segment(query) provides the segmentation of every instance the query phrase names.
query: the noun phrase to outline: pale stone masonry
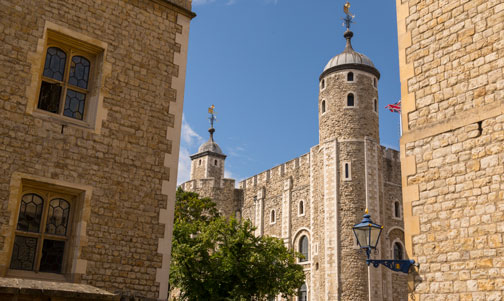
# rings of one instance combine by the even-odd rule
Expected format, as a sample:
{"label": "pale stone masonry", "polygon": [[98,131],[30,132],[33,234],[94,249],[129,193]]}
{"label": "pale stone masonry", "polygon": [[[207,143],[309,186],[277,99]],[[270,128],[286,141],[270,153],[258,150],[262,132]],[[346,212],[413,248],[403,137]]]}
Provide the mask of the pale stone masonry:
{"label": "pale stone masonry", "polygon": [[403,135],[401,139],[401,156],[406,249],[409,255],[420,263],[420,269],[409,277],[410,300],[504,300],[504,247],[503,243],[504,219],[504,0],[451,0],[441,1],[397,0],[397,9],[401,82]]}
{"label": "pale stone masonry", "polygon": [[167,300],[171,242],[189,29],[190,20],[194,17],[190,0],[97,1],[55,0],[0,1],[0,277],[44,280],[91,285],[118,295],[125,295],[154,300]]}
{"label": "pale stone masonry", "polygon": [[[381,223],[385,227],[378,247],[380,255],[372,255],[379,259],[394,259],[394,244],[404,251],[399,152],[379,145],[378,110],[378,85],[379,73],[369,58],[354,51],[349,43],[353,33],[346,31],[347,44],[345,51],[330,60],[320,77],[320,92],[318,101],[313,104],[319,107],[319,126],[320,144],[312,147],[306,154],[241,181],[238,188],[234,189],[234,179],[223,179],[225,155],[214,140],[212,127],[210,140],[202,145],[196,154],[192,156],[191,180],[181,185],[184,190],[194,191],[205,197],[211,197],[217,204],[218,209],[226,216],[235,216],[251,220],[257,229],[255,234],[279,237],[290,248],[306,254],[306,260],[298,260],[304,269],[306,277],[306,289],[308,300],[383,300],[398,301],[407,299],[406,275],[391,271],[382,266],[378,268],[365,266],[365,255],[358,247],[352,231],[353,226],[361,221],[367,207],[375,222]],[[307,239],[306,250],[302,245]],[[407,258],[403,251],[402,260]]]}

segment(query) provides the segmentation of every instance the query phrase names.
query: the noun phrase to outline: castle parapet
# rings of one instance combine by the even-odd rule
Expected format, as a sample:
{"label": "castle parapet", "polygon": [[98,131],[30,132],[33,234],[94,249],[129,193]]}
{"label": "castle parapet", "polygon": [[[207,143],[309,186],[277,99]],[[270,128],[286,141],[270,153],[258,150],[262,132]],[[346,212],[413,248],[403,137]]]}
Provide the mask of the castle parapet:
{"label": "castle parapet", "polygon": [[231,188],[235,188],[235,179],[220,179],[208,178],[206,179],[190,180],[181,184],[182,189],[186,191],[194,191],[197,189],[224,188],[222,189]]}
{"label": "castle parapet", "polygon": [[284,177],[292,174],[299,171],[300,167],[304,167],[305,165],[309,165],[310,159],[310,152],[305,154],[269,169],[251,177],[239,182],[239,188],[243,189],[265,183],[271,180]]}

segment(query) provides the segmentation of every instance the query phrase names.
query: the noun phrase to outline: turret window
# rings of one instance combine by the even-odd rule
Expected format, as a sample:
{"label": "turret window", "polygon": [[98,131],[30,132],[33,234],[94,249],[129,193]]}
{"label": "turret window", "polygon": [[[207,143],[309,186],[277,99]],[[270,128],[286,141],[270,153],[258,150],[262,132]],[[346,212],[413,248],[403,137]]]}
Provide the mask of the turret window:
{"label": "turret window", "polygon": [[321,83],[320,84],[321,91],[323,89],[325,89],[325,79],[322,79]]}
{"label": "turret window", "polygon": [[218,166],[218,161],[216,160],[214,160],[214,165],[217,166]]}
{"label": "turret window", "polygon": [[270,224],[275,224],[276,222],[276,214],[275,210],[271,210],[270,217]]}
{"label": "turret window", "polygon": [[376,89],[377,87],[377,79],[375,78],[373,78],[373,85]]}
{"label": "turret window", "polygon": [[373,104],[374,102],[374,111],[377,112],[378,112],[378,106],[377,99],[374,99]]}
{"label": "turret window", "polygon": [[347,95],[347,107],[354,107],[355,105],[355,98],[353,93],[351,93]]}
{"label": "turret window", "polygon": [[321,104],[321,112],[323,115],[326,111],[326,103],[324,99]]}
{"label": "turret window", "polygon": [[354,80],[354,76],[353,72],[348,72],[347,75],[347,81],[349,82],[353,82]]}

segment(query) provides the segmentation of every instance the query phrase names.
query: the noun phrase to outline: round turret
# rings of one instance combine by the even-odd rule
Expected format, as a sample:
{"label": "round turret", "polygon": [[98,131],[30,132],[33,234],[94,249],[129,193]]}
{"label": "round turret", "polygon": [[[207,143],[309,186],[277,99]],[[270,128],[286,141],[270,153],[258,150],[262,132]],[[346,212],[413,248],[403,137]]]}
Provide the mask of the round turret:
{"label": "round turret", "polygon": [[362,139],[368,136],[378,142],[378,82],[380,75],[379,71],[375,68],[373,62],[366,56],[352,49],[351,40],[353,33],[348,29],[343,36],[347,39],[345,50],[331,59],[327,64],[320,77],[319,110],[319,140],[321,144],[338,138],[345,139]]}

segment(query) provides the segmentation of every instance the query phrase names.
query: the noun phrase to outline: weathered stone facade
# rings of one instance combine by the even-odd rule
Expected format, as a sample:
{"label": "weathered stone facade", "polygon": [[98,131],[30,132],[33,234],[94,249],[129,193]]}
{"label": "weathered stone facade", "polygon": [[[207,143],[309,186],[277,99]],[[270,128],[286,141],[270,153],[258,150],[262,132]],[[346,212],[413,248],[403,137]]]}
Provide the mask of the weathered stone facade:
{"label": "weathered stone facade", "polygon": [[451,0],[443,1],[397,0],[397,7],[401,78],[403,135],[401,139],[401,156],[406,248],[409,255],[420,263],[418,271],[409,277],[410,300],[504,300],[503,239],[504,226],[504,90],[504,2],[500,0]]}
{"label": "weathered stone facade", "polygon": [[[189,28],[191,13],[191,0],[91,1],[47,0],[4,1],[0,3],[0,168],[0,277],[25,277],[88,284],[116,293],[163,300],[167,299],[173,210],[175,194]],[[67,57],[72,59],[71,72],[76,72],[74,53],[89,53],[90,68],[86,99],[81,119],[40,109],[41,77],[48,77],[44,69],[49,46],[65,49]],[[63,237],[64,255],[60,273],[36,273],[41,257],[47,256],[45,230],[22,232],[18,223],[22,199],[29,192],[43,197],[43,213],[55,195],[63,195],[69,200],[70,210],[65,219],[67,237]],[[38,250],[32,268],[13,268],[12,259],[14,247],[19,256],[31,255],[32,248],[24,255],[20,254],[15,238],[30,237],[34,235]],[[38,213],[34,211],[26,215],[33,217]],[[56,76],[44,81],[53,83]]]}
{"label": "weathered stone facade", "polygon": [[[381,267],[377,269],[366,266],[364,253],[359,249],[351,228],[361,221],[367,207],[374,221],[383,224],[385,229],[379,245],[379,258],[393,258],[393,244],[397,243],[403,248],[403,228],[402,213],[396,214],[394,203],[402,204],[399,152],[380,146],[378,124],[378,84],[379,74],[370,61],[365,65],[361,62],[348,62],[350,55],[357,60],[365,56],[352,51],[350,43],[351,36],[347,30],[347,47],[341,56],[346,56],[344,63],[333,63],[341,58],[333,58],[320,77],[320,94],[318,99],[320,144],[312,147],[308,153],[240,182],[238,189],[226,189],[226,183],[235,183],[200,170],[208,161],[212,163],[212,153],[205,153],[207,141],[200,149],[198,154],[193,155],[191,180],[181,185],[183,189],[197,192],[202,196],[213,198],[219,209],[229,215],[236,214],[252,221],[257,228],[256,234],[274,236],[282,239],[287,246],[301,252],[302,239],[309,239],[306,259],[299,262],[305,269],[308,300],[403,300],[407,299],[406,276]],[[348,100],[348,94],[353,94],[353,102]],[[202,173],[207,176],[199,178]],[[223,174],[223,170],[215,175]]]}

